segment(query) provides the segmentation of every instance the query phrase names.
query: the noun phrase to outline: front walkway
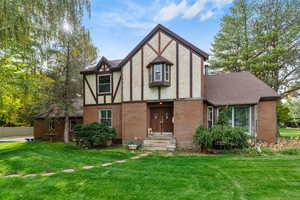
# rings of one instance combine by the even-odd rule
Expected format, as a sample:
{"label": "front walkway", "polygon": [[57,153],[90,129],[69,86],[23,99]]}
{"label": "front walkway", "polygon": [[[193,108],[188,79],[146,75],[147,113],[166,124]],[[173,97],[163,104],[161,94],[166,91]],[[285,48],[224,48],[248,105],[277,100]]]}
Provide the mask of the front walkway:
{"label": "front walkway", "polygon": [[84,169],[86,170],[91,169],[97,167],[105,167],[110,166],[114,164],[118,164],[125,163],[130,159],[132,160],[139,159],[143,157],[147,156],[152,153],[150,152],[146,153],[145,153],[134,156],[128,159],[120,160],[119,160],[112,162],[104,163],[100,165],[89,165],[83,166],[83,167],[78,169],[72,168],[62,170],[58,172],[52,172],[36,173],[32,173],[23,175],[17,174],[10,174],[2,177],[4,177],[8,178],[13,177],[22,177],[20,178],[32,177],[40,175],[41,176],[51,176],[60,173],[72,173],[78,171],[76,170]]}

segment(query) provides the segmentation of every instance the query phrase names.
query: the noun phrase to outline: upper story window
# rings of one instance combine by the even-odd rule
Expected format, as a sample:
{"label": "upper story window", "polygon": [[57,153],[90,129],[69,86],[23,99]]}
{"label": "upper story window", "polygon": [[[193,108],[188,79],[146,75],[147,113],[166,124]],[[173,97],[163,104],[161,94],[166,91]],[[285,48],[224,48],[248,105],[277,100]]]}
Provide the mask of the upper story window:
{"label": "upper story window", "polygon": [[149,69],[149,85],[150,87],[159,86],[170,86],[171,74],[171,67],[172,63],[166,59],[160,56],[155,59],[147,66]]}
{"label": "upper story window", "polygon": [[111,75],[109,74],[105,74],[107,75],[98,75],[98,93],[101,94],[106,94],[111,93]]}

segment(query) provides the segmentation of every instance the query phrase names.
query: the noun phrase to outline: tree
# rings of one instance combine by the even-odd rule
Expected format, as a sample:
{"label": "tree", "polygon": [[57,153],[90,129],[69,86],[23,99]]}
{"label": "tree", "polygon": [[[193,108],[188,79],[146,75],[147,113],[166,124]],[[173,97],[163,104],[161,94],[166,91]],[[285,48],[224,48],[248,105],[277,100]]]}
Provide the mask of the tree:
{"label": "tree", "polygon": [[277,104],[277,121],[278,121],[280,125],[285,125],[285,123],[290,121],[291,119],[290,112],[291,112],[287,104],[285,104],[279,101]]}
{"label": "tree", "polygon": [[49,70],[47,65],[51,66],[52,58],[54,54],[56,54],[58,49],[52,45],[57,39],[61,24],[66,17],[71,21],[76,21],[80,22],[83,15],[86,11],[90,14],[90,0],[68,0],[64,1],[58,0],[0,0],[0,82],[0,125],[9,125],[32,124],[32,120],[33,114],[48,104],[44,104],[47,100],[50,94],[45,88],[51,88],[55,83],[53,77],[48,77]]}
{"label": "tree", "polygon": [[236,0],[229,14],[224,16],[222,20],[221,29],[217,34],[212,45],[212,51],[213,55],[210,63],[213,68],[221,69],[224,71],[236,72],[241,71],[249,71],[264,81],[283,96],[300,89],[300,70],[299,66],[300,62],[300,0],[268,0],[258,1]]}
{"label": "tree", "polygon": [[82,26],[80,21],[71,21],[65,20],[64,24],[65,28],[58,32],[57,40],[53,41],[57,52],[51,58],[52,62],[49,66],[50,72],[49,76],[52,76],[55,81],[55,83],[51,89],[51,96],[49,104],[58,104],[64,111],[65,120],[64,139],[65,143],[69,142],[69,115],[72,109],[72,104],[77,98],[81,96],[81,92],[82,84],[81,77],[79,72],[89,63],[95,60],[97,55],[97,49],[92,43],[91,38],[88,31]]}

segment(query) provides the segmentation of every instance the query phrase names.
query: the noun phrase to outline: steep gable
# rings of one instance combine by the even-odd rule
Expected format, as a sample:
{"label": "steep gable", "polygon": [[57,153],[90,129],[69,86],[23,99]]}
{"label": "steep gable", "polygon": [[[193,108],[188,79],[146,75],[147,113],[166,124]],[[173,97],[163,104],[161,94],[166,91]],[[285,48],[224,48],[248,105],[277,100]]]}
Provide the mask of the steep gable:
{"label": "steep gable", "polygon": [[[160,24],[159,24],[133,49],[122,61],[117,67],[121,68],[129,61],[131,57],[135,55],[140,49],[142,47],[145,45],[149,46],[156,54],[161,55],[164,51],[163,47],[166,47],[165,48],[174,40],[188,49],[192,50],[193,52],[194,53],[204,58],[204,60],[208,60],[209,54],[205,52],[189,42],[184,39],[172,31]],[[163,42],[167,40],[161,39],[164,37],[170,37],[171,39],[169,42],[165,43]],[[162,33],[164,34],[159,34]]]}

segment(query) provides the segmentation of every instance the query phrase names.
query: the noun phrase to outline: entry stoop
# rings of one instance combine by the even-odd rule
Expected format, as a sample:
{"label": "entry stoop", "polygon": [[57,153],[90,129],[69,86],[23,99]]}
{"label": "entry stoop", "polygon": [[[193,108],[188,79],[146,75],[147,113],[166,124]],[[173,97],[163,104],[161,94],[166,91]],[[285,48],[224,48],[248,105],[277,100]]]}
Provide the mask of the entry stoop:
{"label": "entry stoop", "polygon": [[172,136],[149,136],[151,137],[147,137],[143,142],[143,149],[148,150],[167,150],[174,151],[176,148],[176,138]]}

